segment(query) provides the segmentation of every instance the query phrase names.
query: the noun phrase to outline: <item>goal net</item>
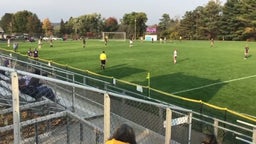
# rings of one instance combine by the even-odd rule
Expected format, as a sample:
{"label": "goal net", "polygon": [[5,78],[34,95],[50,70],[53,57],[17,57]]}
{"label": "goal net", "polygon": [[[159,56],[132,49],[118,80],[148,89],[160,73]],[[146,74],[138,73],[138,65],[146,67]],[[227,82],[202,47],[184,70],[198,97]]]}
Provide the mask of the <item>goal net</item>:
{"label": "goal net", "polygon": [[103,41],[105,37],[106,38],[110,40],[117,40],[126,41],[126,32],[102,32],[102,37]]}

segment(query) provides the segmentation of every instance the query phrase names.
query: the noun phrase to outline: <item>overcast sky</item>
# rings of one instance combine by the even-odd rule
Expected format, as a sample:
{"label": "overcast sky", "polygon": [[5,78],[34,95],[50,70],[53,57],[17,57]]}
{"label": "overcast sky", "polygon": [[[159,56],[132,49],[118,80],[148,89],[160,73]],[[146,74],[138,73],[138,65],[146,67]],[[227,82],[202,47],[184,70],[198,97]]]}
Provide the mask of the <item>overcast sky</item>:
{"label": "overcast sky", "polygon": [[[124,14],[134,12],[146,12],[148,19],[147,24],[150,25],[159,23],[159,19],[163,17],[161,16],[165,13],[169,14],[171,18],[182,18],[186,11],[194,10],[198,6],[205,6],[209,0],[1,0],[0,17],[1,17],[6,13],[14,13],[18,11],[26,10],[30,11],[38,16],[40,20],[47,18],[49,18],[51,22],[59,22],[62,20],[67,21],[71,17],[77,17],[86,14],[99,13],[103,18],[114,17],[118,19],[118,20],[124,16]],[[223,4],[227,0],[221,0]]]}

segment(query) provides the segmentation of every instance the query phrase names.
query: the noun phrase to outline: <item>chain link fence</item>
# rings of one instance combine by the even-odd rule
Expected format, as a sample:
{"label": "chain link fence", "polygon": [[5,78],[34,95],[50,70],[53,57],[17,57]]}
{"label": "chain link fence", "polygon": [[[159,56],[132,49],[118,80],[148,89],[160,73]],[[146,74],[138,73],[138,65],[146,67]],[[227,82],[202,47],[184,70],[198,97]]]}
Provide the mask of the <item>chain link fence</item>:
{"label": "chain link fence", "polygon": [[[214,136],[219,143],[239,143],[243,144],[256,141],[256,129],[254,125],[244,126],[234,124],[199,113],[172,105],[153,102],[147,100],[143,100],[139,95],[130,93],[136,97],[132,97],[126,93],[117,92],[112,89],[108,90],[107,87],[114,87],[112,84],[80,75],[76,77],[72,77],[73,73],[64,70],[50,69],[46,66],[39,67],[39,63],[27,65],[19,63],[19,60],[11,59],[13,61],[10,68],[0,66],[1,73],[0,90],[0,143],[14,143],[18,141],[18,143],[50,143],[85,144],[104,143],[107,138],[112,134],[119,125],[126,123],[133,127],[136,135],[136,139],[139,144],[172,143],[172,144],[199,143]],[[40,85],[51,89],[56,99],[50,99],[45,92],[39,99],[33,94],[26,94],[19,90],[19,112],[20,116],[18,128],[19,134],[15,133],[15,125],[17,121],[14,116],[16,112],[13,98],[15,90],[12,83],[13,77],[9,74],[16,72],[19,79],[24,76],[39,79],[42,84]],[[36,69],[39,70],[39,74],[30,73]],[[109,99],[108,103],[105,99]],[[106,115],[109,115],[108,120]]]}

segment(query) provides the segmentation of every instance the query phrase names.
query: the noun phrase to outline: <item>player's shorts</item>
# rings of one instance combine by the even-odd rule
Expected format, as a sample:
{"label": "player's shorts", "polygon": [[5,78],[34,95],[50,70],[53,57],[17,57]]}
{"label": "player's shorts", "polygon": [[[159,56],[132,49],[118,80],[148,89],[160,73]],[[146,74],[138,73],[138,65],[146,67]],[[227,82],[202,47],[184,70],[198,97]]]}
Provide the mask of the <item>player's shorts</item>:
{"label": "player's shorts", "polygon": [[106,60],[101,60],[101,64],[106,64]]}

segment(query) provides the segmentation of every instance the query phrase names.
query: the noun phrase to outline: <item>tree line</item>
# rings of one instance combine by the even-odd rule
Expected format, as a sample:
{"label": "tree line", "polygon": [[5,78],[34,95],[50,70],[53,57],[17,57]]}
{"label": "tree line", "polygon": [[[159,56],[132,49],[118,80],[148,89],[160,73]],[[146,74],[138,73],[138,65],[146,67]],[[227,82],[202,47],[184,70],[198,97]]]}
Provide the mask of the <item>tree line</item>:
{"label": "tree line", "polygon": [[[199,6],[191,11],[187,11],[182,18],[170,18],[169,14],[165,13],[162,16],[159,20],[159,23],[151,26],[156,28],[158,37],[165,37],[169,39],[177,39],[181,36],[183,39],[202,40],[210,39],[229,40],[247,40],[249,39],[254,40],[256,36],[256,0],[228,0],[223,6],[219,0],[211,0],[204,6]],[[77,38],[83,36],[96,38],[100,37],[102,31],[109,32],[126,32],[128,36],[136,37],[137,38],[148,33],[146,30],[147,26],[146,23],[148,19],[146,13],[142,12],[133,12],[125,14],[120,21],[113,17],[106,18],[102,18],[100,14],[96,13],[82,15],[78,17],[71,17],[66,21],[61,20],[57,27],[47,18],[41,21],[38,19],[37,15],[29,11],[25,10],[14,13],[5,13],[0,20],[0,25],[7,34],[20,33],[26,33],[32,36],[49,36],[53,35],[59,37],[68,36]]]}

